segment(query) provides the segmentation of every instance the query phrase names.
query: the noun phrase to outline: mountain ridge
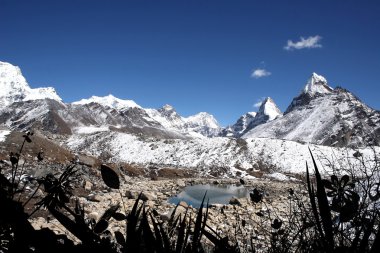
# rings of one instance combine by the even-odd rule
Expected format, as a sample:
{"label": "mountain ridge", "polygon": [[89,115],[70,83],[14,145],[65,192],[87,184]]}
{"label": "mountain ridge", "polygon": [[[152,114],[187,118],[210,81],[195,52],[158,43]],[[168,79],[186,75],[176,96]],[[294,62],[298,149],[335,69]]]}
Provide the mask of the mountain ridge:
{"label": "mountain ridge", "polygon": [[184,117],[178,114],[173,106],[167,105],[157,109],[143,108],[132,100],[120,99],[110,94],[103,97],[95,96],[70,103],[64,103],[52,87],[31,89],[22,74],[20,68],[8,63],[0,62],[0,82],[5,88],[0,91],[0,123],[12,129],[25,130],[29,128],[35,128],[58,134],[84,133],[94,131],[121,131],[133,134],[146,134],[160,138],[194,138],[213,137],[254,138],[259,137],[283,139],[334,146],[356,145],[378,145],[380,132],[380,113],[366,105],[350,92],[342,88],[331,88],[324,77],[313,72],[298,96],[294,97],[292,101],[284,113],[280,111],[273,99],[269,97],[265,98],[257,112],[249,112],[241,116],[235,124],[224,128],[220,126],[214,116],[206,112],[201,112],[188,117]]}

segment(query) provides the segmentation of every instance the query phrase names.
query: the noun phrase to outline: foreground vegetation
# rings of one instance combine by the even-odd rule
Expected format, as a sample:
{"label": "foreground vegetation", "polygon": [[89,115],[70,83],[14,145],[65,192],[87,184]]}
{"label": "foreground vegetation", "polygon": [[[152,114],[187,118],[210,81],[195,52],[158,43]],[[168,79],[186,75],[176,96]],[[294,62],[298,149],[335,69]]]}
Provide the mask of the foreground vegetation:
{"label": "foreground vegetation", "polygon": [[[248,221],[240,219],[238,227],[230,228],[235,231],[235,238],[222,236],[208,225],[208,206],[206,198],[195,216],[190,212],[177,215],[175,210],[168,221],[162,221],[154,208],[148,208],[139,195],[130,212],[126,212],[120,188],[119,172],[105,165],[99,167],[105,185],[120,192],[120,204],[109,207],[97,221],[86,216],[84,207],[80,205],[73,192],[77,179],[78,165],[74,163],[67,165],[61,175],[48,174],[40,178],[24,177],[25,162],[21,162],[21,156],[24,146],[32,140],[32,133],[27,133],[18,153],[10,153],[11,173],[0,170],[0,252],[158,252],[333,252],[380,252],[380,213],[379,209],[380,189],[379,173],[380,165],[375,155],[372,161],[365,160],[360,153],[355,153],[357,163],[349,164],[340,170],[334,169],[334,173],[329,180],[322,178],[314,160],[312,166],[315,176],[310,175],[310,167],[306,165],[305,187],[307,191],[306,195],[294,189],[289,189],[287,213],[279,213],[268,207],[256,213],[258,219],[254,222],[257,228],[248,232],[245,228]],[[65,235],[57,235],[48,228],[37,230],[31,224],[28,217],[41,208],[46,208],[76,239],[70,239]],[[44,190],[44,197],[36,204],[34,212],[26,214],[25,207],[40,187]],[[252,189],[250,196],[252,205],[267,205],[263,192],[258,189]],[[33,194],[24,202],[20,200],[27,184],[35,180],[37,186]],[[114,221],[125,222],[125,232],[110,232],[108,225]],[[43,154],[38,152],[37,159],[43,161]]]}

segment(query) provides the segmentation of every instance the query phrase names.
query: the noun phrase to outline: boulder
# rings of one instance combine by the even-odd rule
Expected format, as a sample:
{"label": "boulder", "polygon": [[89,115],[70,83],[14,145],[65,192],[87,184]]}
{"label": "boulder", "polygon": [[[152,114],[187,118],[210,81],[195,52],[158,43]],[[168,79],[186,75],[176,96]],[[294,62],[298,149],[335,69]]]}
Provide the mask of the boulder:
{"label": "boulder", "polygon": [[179,179],[178,181],[177,179],[177,186],[183,188],[186,186],[185,182],[184,181]]}
{"label": "boulder", "polygon": [[87,200],[94,202],[100,202],[101,200],[99,196],[95,194],[91,193],[93,194],[89,194],[87,197]]}
{"label": "boulder", "polygon": [[96,222],[99,218],[100,217],[98,212],[92,212],[88,214],[88,218],[90,219],[94,219]]}
{"label": "boulder", "polygon": [[162,214],[160,215],[160,219],[163,221],[168,221],[170,218],[170,213],[164,213],[166,214]]}
{"label": "boulder", "polygon": [[156,200],[157,198],[157,197],[154,193],[150,192],[142,192],[141,196],[141,200],[145,201],[150,200]]}
{"label": "boulder", "polygon": [[137,192],[132,192],[134,191],[127,190],[125,193],[125,197],[129,199],[137,199],[138,195]]}
{"label": "boulder", "polygon": [[184,208],[188,208],[188,204],[184,201],[180,201],[178,205],[184,207]]}
{"label": "boulder", "polygon": [[238,198],[234,197],[232,197],[229,202],[230,205],[237,205],[241,206],[241,203]]}
{"label": "boulder", "polygon": [[91,191],[93,186],[93,184],[89,181],[86,180],[84,183],[84,189],[88,191]]}

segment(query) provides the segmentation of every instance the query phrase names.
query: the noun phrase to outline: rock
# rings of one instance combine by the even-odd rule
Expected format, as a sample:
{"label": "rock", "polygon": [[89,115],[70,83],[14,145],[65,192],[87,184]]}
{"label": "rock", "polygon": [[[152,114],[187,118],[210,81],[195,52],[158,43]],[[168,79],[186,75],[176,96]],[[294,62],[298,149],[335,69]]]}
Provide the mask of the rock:
{"label": "rock", "polygon": [[149,201],[146,201],[146,206],[150,208],[153,208],[155,204],[155,202],[151,200],[147,200]]}
{"label": "rock", "polygon": [[88,191],[91,191],[93,186],[94,185],[90,182],[86,180],[84,183],[84,189]]}
{"label": "rock", "polygon": [[182,188],[185,187],[186,187],[186,185],[184,181],[179,179],[178,181],[177,179],[177,186]]}
{"label": "rock", "polygon": [[188,207],[188,204],[184,201],[180,201],[178,205],[183,207],[186,208]]}
{"label": "rock", "polygon": [[99,213],[95,212],[92,212],[88,214],[88,218],[90,219],[94,219],[96,222],[99,218]]}
{"label": "rock", "polygon": [[238,198],[234,197],[232,197],[229,202],[229,204],[233,205],[237,205],[241,206],[241,203]]}
{"label": "rock", "polygon": [[48,226],[48,222],[44,219],[46,218],[40,217],[38,217],[33,219],[32,218],[31,223],[34,228],[39,230],[40,229],[44,228]]}
{"label": "rock", "polygon": [[138,195],[137,193],[129,190],[128,189],[125,193],[125,197],[129,199],[137,199]]}
{"label": "rock", "polygon": [[224,205],[223,204],[213,203],[215,204],[210,204],[209,207],[212,208],[218,209],[222,209]]}
{"label": "rock", "polygon": [[170,218],[170,214],[168,213],[164,213],[166,214],[161,214],[160,217],[161,220],[164,221],[168,221]]}
{"label": "rock", "polygon": [[81,205],[85,205],[88,201],[86,198],[82,197],[78,197],[79,204]]}
{"label": "rock", "polygon": [[[42,190],[40,189],[38,189],[34,195],[33,198],[39,198],[44,196],[44,194]],[[33,192],[32,193],[33,195]]]}
{"label": "rock", "polygon": [[250,175],[255,177],[256,178],[262,178],[264,174],[263,172],[258,170],[253,170],[255,171],[249,171],[249,173]]}
{"label": "rock", "polygon": [[93,194],[89,194],[87,197],[87,200],[94,202],[100,202],[101,200],[99,196],[95,194],[91,193]]}
{"label": "rock", "polygon": [[144,192],[141,194],[141,200],[145,201],[150,200],[156,200],[157,198],[157,197],[154,193]]}

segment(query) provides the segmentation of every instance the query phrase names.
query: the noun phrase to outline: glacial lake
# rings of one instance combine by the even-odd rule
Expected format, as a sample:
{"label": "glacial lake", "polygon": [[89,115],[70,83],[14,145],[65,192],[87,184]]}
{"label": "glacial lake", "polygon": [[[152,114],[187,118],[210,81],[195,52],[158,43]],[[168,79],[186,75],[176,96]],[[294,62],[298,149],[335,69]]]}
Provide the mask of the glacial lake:
{"label": "glacial lake", "polygon": [[183,201],[195,208],[201,207],[200,206],[203,198],[206,192],[205,205],[207,204],[207,200],[209,200],[209,204],[228,204],[230,200],[233,196],[238,198],[249,197],[249,190],[243,186],[229,185],[197,185],[189,186],[185,187],[183,191],[176,195],[168,199],[168,203],[177,204],[181,201]]}

